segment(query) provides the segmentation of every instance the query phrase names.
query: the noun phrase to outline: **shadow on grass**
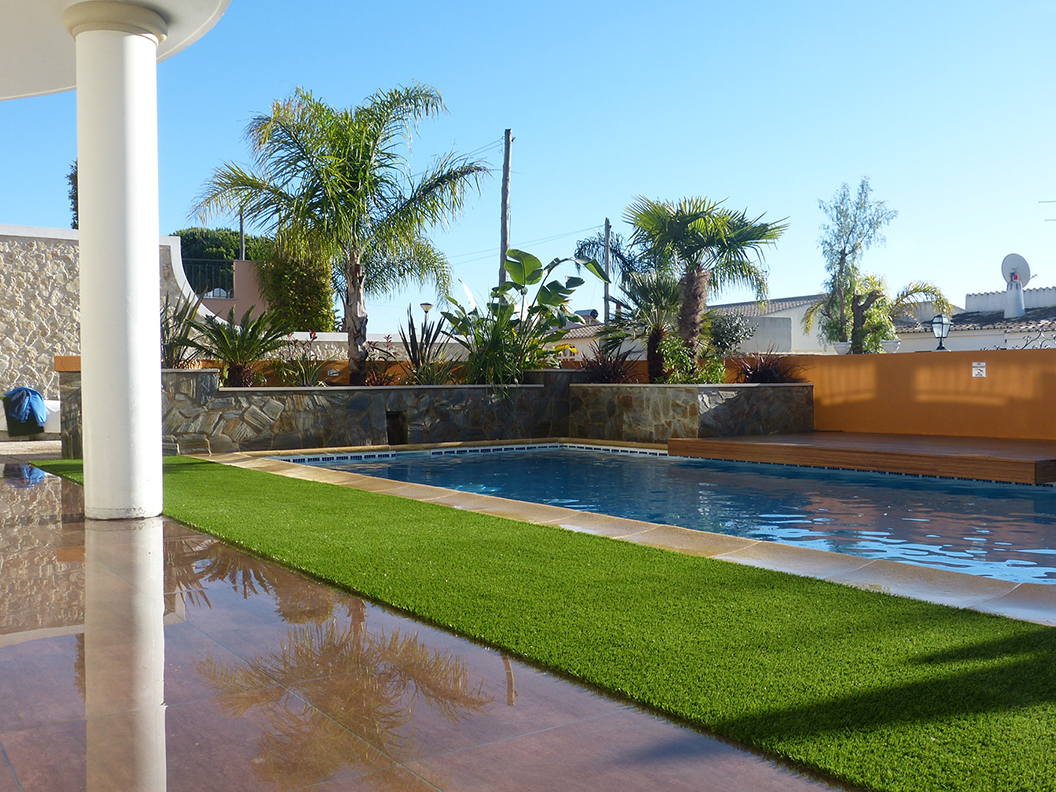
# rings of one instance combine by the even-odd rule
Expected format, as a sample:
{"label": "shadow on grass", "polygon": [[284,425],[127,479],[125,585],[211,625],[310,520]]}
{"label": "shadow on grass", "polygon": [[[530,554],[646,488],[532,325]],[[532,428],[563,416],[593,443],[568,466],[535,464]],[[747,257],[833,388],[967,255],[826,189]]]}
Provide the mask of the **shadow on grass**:
{"label": "shadow on grass", "polygon": [[[1030,632],[1006,639],[984,642],[945,652],[927,655],[908,661],[914,665],[952,666],[946,675],[784,709],[772,709],[721,722],[714,727],[721,733],[764,742],[807,739],[845,731],[859,731],[903,724],[924,724],[966,717],[976,717],[1056,704],[1056,630],[1040,626]],[[972,667],[957,671],[956,666],[966,664]]]}

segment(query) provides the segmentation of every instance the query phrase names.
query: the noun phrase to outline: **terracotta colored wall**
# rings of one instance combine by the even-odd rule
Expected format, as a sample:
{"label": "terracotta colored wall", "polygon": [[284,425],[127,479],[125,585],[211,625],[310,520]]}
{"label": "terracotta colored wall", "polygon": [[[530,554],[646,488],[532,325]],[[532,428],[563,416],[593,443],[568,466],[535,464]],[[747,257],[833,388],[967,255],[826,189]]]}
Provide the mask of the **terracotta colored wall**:
{"label": "terracotta colored wall", "polygon": [[[805,378],[814,383],[815,429],[821,431],[900,433],[980,437],[1027,438],[1056,440],[1056,349],[1044,349],[831,356],[798,356]],[[987,378],[972,378],[972,362],[986,362]]]}
{"label": "terracotta colored wall", "polygon": [[247,309],[254,308],[253,314],[258,315],[269,307],[267,303],[261,295],[254,262],[248,261],[234,261],[233,285],[234,299],[217,299],[213,298],[203,299],[203,305],[218,316],[226,319],[231,308],[235,309],[236,319],[240,319]]}

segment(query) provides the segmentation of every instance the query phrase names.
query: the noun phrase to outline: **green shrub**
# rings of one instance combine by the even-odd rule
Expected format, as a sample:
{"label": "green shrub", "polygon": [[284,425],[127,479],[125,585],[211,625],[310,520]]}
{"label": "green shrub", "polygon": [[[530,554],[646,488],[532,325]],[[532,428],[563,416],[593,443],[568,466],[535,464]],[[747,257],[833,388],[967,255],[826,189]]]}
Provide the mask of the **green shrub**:
{"label": "green shrub", "polygon": [[725,382],[725,366],[723,358],[713,355],[698,360],[678,335],[673,333],[665,336],[660,343],[660,349],[665,365],[664,376],[657,381],[663,384],[716,384]]}
{"label": "green shrub", "polygon": [[[507,252],[506,270],[508,278],[503,284],[492,289],[486,310],[482,311],[474,304],[468,310],[449,297],[453,309],[442,313],[453,329],[447,334],[468,351],[463,377],[467,383],[492,385],[501,388],[521,382],[524,370],[542,367],[556,367],[558,353],[569,345],[560,343],[571,327],[583,319],[567,309],[574,290],[584,283],[583,279],[569,275],[562,283],[557,280],[545,281],[561,263],[572,262],[585,268],[601,280],[607,281],[596,261],[556,258],[544,267],[539,259],[525,252],[511,248]],[[528,298],[529,286],[540,284],[531,302]]]}
{"label": "green shrub", "polygon": [[334,330],[335,318],[333,303],[332,270],[330,261],[318,256],[294,255],[275,246],[267,260],[257,261],[257,273],[262,295],[277,318],[299,331],[330,332]]}

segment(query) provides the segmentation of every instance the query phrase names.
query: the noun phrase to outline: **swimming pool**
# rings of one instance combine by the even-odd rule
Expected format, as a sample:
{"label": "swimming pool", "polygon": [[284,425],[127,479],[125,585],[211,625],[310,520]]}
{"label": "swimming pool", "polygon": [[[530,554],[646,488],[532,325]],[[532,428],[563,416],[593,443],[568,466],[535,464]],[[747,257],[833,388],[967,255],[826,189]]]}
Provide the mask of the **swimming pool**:
{"label": "swimming pool", "polygon": [[880,558],[1017,582],[1056,583],[1056,488],[920,477],[669,457],[659,452],[631,452],[555,444],[536,447],[495,448],[335,456],[304,457],[293,461],[393,479],[725,534],[872,558]]}

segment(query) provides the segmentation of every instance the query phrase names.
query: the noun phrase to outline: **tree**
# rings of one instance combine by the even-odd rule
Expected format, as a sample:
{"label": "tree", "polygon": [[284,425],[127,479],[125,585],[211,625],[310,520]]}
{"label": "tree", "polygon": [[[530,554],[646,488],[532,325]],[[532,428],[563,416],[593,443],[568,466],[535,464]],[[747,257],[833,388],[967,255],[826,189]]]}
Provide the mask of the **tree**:
{"label": "tree", "polygon": [[[181,254],[184,259],[205,259],[225,261],[238,260],[241,255],[240,232],[226,228],[212,228],[192,227],[175,231],[171,234],[181,239]],[[271,257],[274,244],[270,237],[246,234],[245,238],[246,258],[251,261],[259,262],[266,261]]]}
{"label": "tree", "polygon": [[489,171],[483,163],[451,154],[438,158],[417,178],[411,176],[399,143],[410,140],[420,121],[446,112],[441,96],[431,87],[415,84],[375,93],[359,107],[337,110],[300,88],[289,99],[273,102],[270,114],[253,118],[245,133],[254,151],[254,166],[250,171],[230,162],[217,169],[203,191],[196,210],[203,215],[218,211],[238,211],[280,234],[289,250],[318,251],[333,263],[334,282],[343,300],[352,383],[365,383],[368,350],[366,295],[389,293],[409,281],[432,282],[446,293],[449,277],[446,259],[423,234],[427,228],[447,221],[463,209],[468,191]]}
{"label": "tree", "polygon": [[851,353],[863,353],[866,335],[864,329],[865,317],[882,293],[861,288],[866,282],[860,275],[859,263],[864,252],[874,245],[885,243],[881,230],[897,217],[897,211],[888,208],[884,201],[873,201],[868,177],[863,177],[853,197],[847,183],[843,183],[829,203],[819,200],[819,206],[831,222],[822,226],[819,244],[830,276],[825,285],[826,295],[816,309],[807,314],[812,317],[818,310],[826,319],[821,332],[828,341],[852,342]]}
{"label": "tree", "polygon": [[[298,331],[331,332],[334,326],[332,270],[330,260],[316,250],[308,254],[303,250],[289,251],[279,242],[268,237],[246,234],[245,239],[245,257],[255,264],[261,295],[277,317]],[[182,257],[186,261],[205,259],[227,261],[239,259],[242,254],[240,232],[226,228],[195,228],[177,230],[173,235],[180,237]]]}
{"label": "tree", "polygon": [[79,229],[79,206],[78,183],[78,161],[76,158],[72,163],[69,171],[66,177],[68,184],[68,198],[70,202],[71,214],[72,216],[71,229]]}
{"label": "tree", "polygon": [[[883,279],[871,274],[860,275],[856,273],[845,278],[843,295],[845,301],[843,317],[849,317],[851,345],[851,352],[855,354],[880,352],[881,341],[895,338],[895,321],[902,316],[916,320],[915,308],[926,302],[932,303],[937,311],[952,312],[952,305],[937,285],[927,281],[914,281],[892,295]],[[820,335],[828,341],[840,341],[841,331],[845,332],[845,325],[841,325],[841,316],[833,296],[830,292],[809,308],[802,322],[807,333],[821,316]]]}
{"label": "tree", "polygon": [[[630,273],[641,273],[662,270],[670,270],[670,261],[665,257],[655,258],[641,245],[627,242],[619,233],[611,230],[609,245],[610,261],[622,282]],[[575,259],[593,259],[603,263],[605,248],[604,233],[600,231],[593,236],[578,241],[574,253]],[[616,280],[609,271],[610,280]]]}
{"label": "tree", "polygon": [[333,299],[332,268],[330,260],[317,252],[306,255],[304,249],[288,251],[280,244],[274,244],[268,258],[255,262],[261,294],[277,318],[299,331],[332,332],[335,325]]}
{"label": "tree", "polygon": [[639,198],[626,210],[625,217],[634,227],[633,242],[641,244],[649,255],[658,258],[668,257],[681,276],[682,299],[678,319],[678,333],[691,354],[696,356],[702,327],[704,309],[709,295],[732,285],[746,285],[755,290],[758,299],[765,299],[767,291],[766,272],[762,266],[763,248],[776,242],[788,226],[782,222],[764,222],[761,216],[751,219],[746,212],[727,209],[705,198],[685,198],[675,203]]}
{"label": "tree", "polygon": [[648,380],[651,384],[660,380],[665,371],[665,362],[661,349],[661,342],[666,335],[676,329],[681,301],[681,286],[679,280],[667,270],[641,272],[631,271],[626,273],[621,287],[624,298],[610,298],[620,309],[608,326],[601,331],[604,348],[611,351],[627,338],[645,339]]}
{"label": "tree", "polygon": [[708,330],[710,346],[719,356],[728,357],[734,354],[739,346],[749,339],[755,334],[757,327],[750,322],[746,317],[738,314],[717,314],[713,313],[708,316]]}

